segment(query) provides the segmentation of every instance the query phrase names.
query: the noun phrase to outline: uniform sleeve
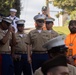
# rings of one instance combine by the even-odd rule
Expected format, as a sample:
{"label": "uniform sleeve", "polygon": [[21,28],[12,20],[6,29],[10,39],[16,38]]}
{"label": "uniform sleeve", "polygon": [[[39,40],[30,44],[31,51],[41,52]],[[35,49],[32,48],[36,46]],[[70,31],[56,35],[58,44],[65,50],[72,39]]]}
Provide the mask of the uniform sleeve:
{"label": "uniform sleeve", "polygon": [[32,34],[28,33],[26,38],[25,43],[31,45],[31,35]]}
{"label": "uniform sleeve", "polygon": [[49,40],[53,38],[53,37],[48,31],[48,34]]}

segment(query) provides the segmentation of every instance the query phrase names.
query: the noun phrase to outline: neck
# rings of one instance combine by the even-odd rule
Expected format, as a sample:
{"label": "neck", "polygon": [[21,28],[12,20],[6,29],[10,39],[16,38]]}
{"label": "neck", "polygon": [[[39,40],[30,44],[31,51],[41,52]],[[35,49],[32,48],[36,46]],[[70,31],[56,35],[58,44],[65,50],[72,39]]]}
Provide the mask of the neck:
{"label": "neck", "polygon": [[12,16],[10,17],[16,17],[14,16],[10,15]]}
{"label": "neck", "polygon": [[52,28],[48,29],[46,30],[52,30]]}
{"label": "neck", "polygon": [[23,31],[18,31],[18,33],[23,34],[25,32]]}
{"label": "neck", "polygon": [[42,30],[42,28],[40,27],[35,28],[38,30]]}
{"label": "neck", "polygon": [[76,33],[69,33],[72,34],[76,34]]}

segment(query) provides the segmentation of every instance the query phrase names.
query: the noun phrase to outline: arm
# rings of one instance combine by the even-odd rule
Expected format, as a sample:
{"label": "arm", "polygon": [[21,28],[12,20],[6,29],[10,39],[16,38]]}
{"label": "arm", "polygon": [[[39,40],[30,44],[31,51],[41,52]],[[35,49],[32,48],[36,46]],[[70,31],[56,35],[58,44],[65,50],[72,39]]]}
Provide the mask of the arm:
{"label": "arm", "polygon": [[11,30],[10,26],[6,34],[5,33],[5,37],[4,35],[0,41],[0,44],[5,45],[3,44],[7,44],[6,43],[9,39],[10,34]]}
{"label": "arm", "polygon": [[16,41],[15,30],[13,26],[12,28],[12,32],[11,30],[12,34],[11,47],[13,45],[14,46],[18,43]]}
{"label": "arm", "polygon": [[28,58],[28,62],[31,63],[32,62],[31,57],[31,49],[30,45],[26,46],[28,47],[27,54]]}

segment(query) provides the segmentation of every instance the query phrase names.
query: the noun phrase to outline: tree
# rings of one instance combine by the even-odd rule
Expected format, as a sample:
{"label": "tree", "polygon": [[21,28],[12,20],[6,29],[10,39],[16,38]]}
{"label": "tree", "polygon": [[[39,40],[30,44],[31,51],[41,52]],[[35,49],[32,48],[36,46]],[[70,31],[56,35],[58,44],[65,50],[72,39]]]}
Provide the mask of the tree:
{"label": "tree", "polygon": [[9,12],[10,8],[16,8],[18,11],[17,15],[19,16],[20,14],[20,0],[0,0],[0,13],[4,14],[5,16],[9,15]]}
{"label": "tree", "polygon": [[68,14],[71,14],[71,12],[76,10],[76,0],[54,0],[53,2],[54,6],[58,6],[56,7],[63,9],[65,12],[66,10]]}
{"label": "tree", "polygon": [[7,15],[9,10],[12,6],[13,0],[0,0],[0,13]]}
{"label": "tree", "polygon": [[21,6],[20,0],[15,0],[13,4],[13,8],[17,9],[17,15],[19,18],[20,14]]}
{"label": "tree", "polygon": [[72,11],[70,17],[72,20],[76,20],[76,10],[74,11]]}

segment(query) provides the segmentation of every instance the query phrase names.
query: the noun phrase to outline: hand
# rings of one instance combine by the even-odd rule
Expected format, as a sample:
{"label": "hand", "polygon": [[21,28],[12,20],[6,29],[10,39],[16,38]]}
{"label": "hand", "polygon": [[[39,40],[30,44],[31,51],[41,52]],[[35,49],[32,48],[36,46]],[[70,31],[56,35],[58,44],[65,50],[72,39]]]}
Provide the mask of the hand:
{"label": "hand", "polygon": [[32,61],[31,58],[31,57],[28,57],[28,61],[30,65]]}
{"label": "hand", "polygon": [[68,58],[69,62],[71,65],[75,65],[74,58],[73,60],[72,56],[69,56]]}
{"label": "hand", "polygon": [[11,26],[9,26],[8,31],[12,32],[10,33],[15,33],[15,28]]}
{"label": "hand", "polygon": [[16,28],[12,27],[11,33],[15,33],[15,29]]}
{"label": "hand", "polygon": [[14,60],[18,60],[17,59],[21,60],[21,55],[13,54],[12,56]]}
{"label": "hand", "polygon": [[10,25],[8,29],[8,32],[11,32],[12,30],[12,26]]}
{"label": "hand", "polygon": [[72,57],[75,59],[76,59],[76,54]]}

